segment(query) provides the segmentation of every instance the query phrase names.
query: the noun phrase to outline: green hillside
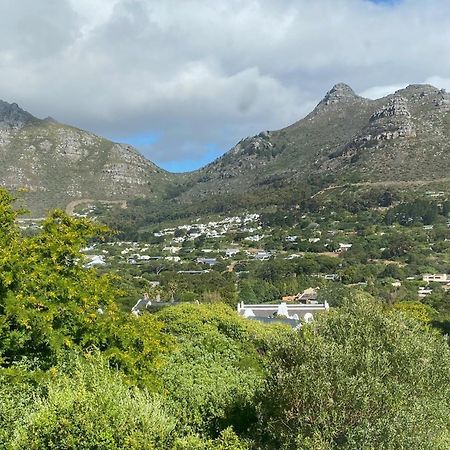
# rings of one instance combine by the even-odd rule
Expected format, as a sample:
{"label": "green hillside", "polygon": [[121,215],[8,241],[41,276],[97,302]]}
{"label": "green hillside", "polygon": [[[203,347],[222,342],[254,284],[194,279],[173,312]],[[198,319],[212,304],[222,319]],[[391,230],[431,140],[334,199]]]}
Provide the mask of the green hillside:
{"label": "green hillside", "polygon": [[244,139],[223,156],[191,176],[192,187],[184,194],[188,198],[199,195],[257,189],[263,185],[298,183],[313,175],[322,177],[326,176],[335,181],[342,179],[357,179],[362,181],[401,180],[428,180],[447,177],[450,171],[450,96],[443,91],[428,85],[412,85],[382,99],[370,100],[358,96],[346,84],[338,84],[331,89],[313,111],[303,119],[284,129],[271,132],[263,132],[256,136]]}
{"label": "green hillside", "polygon": [[84,199],[103,200],[126,200],[139,197],[154,198],[159,196],[173,176],[147,160],[129,145],[118,144],[79,129],[59,123],[53,120],[39,120],[14,105],[2,102],[0,110],[0,177],[1,185],[14,191],[25,190],[20,196],[34,215],[42,214],[45,210],[57,207],[64,208],[71,201]]}

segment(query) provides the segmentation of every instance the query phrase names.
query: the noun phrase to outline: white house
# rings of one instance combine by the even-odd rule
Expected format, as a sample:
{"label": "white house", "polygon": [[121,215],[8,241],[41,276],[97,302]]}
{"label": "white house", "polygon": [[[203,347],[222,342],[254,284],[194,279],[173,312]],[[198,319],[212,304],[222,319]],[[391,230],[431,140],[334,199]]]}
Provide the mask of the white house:
{"label": "white house", "polygon": [[168,253],[174,254],[178,253],[181,249],[183,247],[169,246],[168,246],[163,248],[163,251],[170,252]]}
{"label": "white house", "polygon": [[418,292],[418,294],[419,298],[423,298],[432,293],[433,291],[434,290],[424,287],[419,287]]}
{"label": "white house", "polygon": [[351,249],[352,248],[352,244],[344,243],[339,243],[339,249],[336,251],[341,252],[345,252]]}
{"label": "white house", "polygon": [[91,268],[95,266],[102,266],[106,265],[105,259],[103,255],[92,255],[91,258],[92,259],[83,266],[86,268]]}
{"label": "white house", "polygon": [[276,319],[281,317],[292,320],[298,321],[302,320],[306,322],[312,321],[315,313],[326,311],[330,308],[327,302],[320,304],[289,304],[285,302],[282,302],[278,304],[244,304],[244,302],[240,302],[237,307],[238,314],[246,318],[265,321],[269,321],[266,319]]}
{"label": "white house", "polygon": [[450,275],[448,274],[425,274],[422,276],[422,280],[428,283],[433,282],[446,283],[450,283]]}

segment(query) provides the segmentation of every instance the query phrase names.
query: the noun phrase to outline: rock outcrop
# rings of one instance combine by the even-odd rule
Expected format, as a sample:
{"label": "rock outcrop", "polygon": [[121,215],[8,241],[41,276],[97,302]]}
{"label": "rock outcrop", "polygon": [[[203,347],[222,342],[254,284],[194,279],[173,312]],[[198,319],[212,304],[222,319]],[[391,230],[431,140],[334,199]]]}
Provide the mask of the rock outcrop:
{"label": "rock outcrop", "polygon": [[354,100],[357,96],[351,87],[343,83],[339,83],[334,85],[330,91],[328,91],[323,99],[318,105],[328,105],[346,102]]}
{"label": "rock outcrop", "polygon": [[23,127],[23,126],[36,120],[36,118],[29,113],[23,110],[15,103],[11,104],[0,100],[0,129],[9,129],[13,128],[17,129]]}

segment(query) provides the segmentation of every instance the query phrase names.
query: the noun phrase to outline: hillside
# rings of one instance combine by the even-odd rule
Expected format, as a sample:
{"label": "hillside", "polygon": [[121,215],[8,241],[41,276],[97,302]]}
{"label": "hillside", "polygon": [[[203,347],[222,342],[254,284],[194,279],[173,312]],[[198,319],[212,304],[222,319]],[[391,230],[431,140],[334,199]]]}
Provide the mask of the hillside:
{"label": "hillside", "polygon": [[159,205],[164,202],[163,211],[181,210],[183,214],[202,214],[209,211],[232,210],[237,205],[257,206],[261,203],[274,203],[295,197],[301,189],[306,197],[329,185],[352,183],[409,182],[425,182],[448,178],[450,170],[450,94],[429,85],[413,85],[380,99],[372,100],[358,96],[349,86],[339,83],[331,89],[310,114],[292,125],[277,131],[264,131],[255,136],[244,139],[221,157],[199,170],[183,175],[167,173],[146,159],[130,146],[111,142],[95,135],[50,119],[40,120],[13,104],[0,102],[0,184],[12,190],[26,188],[25,203],[36,215],[48,208],[78,204],[82,199],[117,201],[139,199],[140,215],[159,215],[162,210]]}
{"label": "hillside", "polygon": [[27,192],[20,194],[26,206],[35,214],[41,214],[48,208],[60,207],[65,208],[70,201],[83,199],[106,200],[125,200],[138,197],[156,198],[173,176],[144,158],[139,152],[129,145],[118,144],[85,131],[59,123],[52,119],[39,120],[16,105],[0,101],[0,185],[14,191],[23,189]]}
{"label": "hillside", "polygon": [[251,191],[270,184],[284,185],[317,175],[335,181],[352,179],[365,182],[390,180],[394,181],[427,180],[446,177],[450,171],[450,95],[439,89],[426,85],[413,85],[380,99],[371,100],[357,96],[349,86],[341,83],[334,86],[310,114],[292,125],[278,131],[265,131],[255,136],[244,139],[224,155],[198,172],[191,174],[191,188],[184,194],[185,198],[216,193]]}

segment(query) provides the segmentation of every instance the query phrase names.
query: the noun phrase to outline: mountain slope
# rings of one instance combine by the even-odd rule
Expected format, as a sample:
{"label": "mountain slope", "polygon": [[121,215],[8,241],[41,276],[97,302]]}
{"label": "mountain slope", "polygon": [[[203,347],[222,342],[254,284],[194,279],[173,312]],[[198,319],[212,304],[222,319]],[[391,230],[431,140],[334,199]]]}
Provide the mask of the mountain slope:
{"label": "mountain slope", "polygon": [[40,120],[13,104],[0,101],[0,185],[15,191],[24,187],[29,193],[25,194],[26,205],[36,214],[48,208],[63,207],[72,200],[87,198],[97,200],[124,200],[137,197],[157,198],[174,176],[166,172],[144,158],[139,152],[129,145],[117,144],[82,130],[59,123],[51,119]]}
{"label": "mountain slope", "polygon": [[51,119],[40,120],[13,104],[0,102],[0,183],[11,189],[27,188],[26,202],[35,214],[56,206],[62,207],[81,199],[110,200],[147,199],[139,208],[160,211],[160,205],[186,212],[185,205],[196,206],[191,211],[205,211],[212,207],[219,210],[234,202],[243,205],[266,198],[269,203],[288,192],[295,197],[298,187],[306,186],[305,196],[331,184],[412,181],[425,181],[450,177],[450,95],[439,89],[426,85],[413,85],[380,99],[370,100],[359,96],[347,85],[341,83],[334,86],[309,115],[284,129],[264,132],[242,140],[224,155],[200,170],[184,175],[169,174],[151,163],[130,146],[114,143],[92,134],[57,122]]}
{"label": "mountain slope", "polygon": [[334,86],[308,116],[292,125],[279,131],[263,132],[256,136],[244,139],[222,157],[191,175],[191,187],[183,194],[186,199],[214,194],[257,190],[272,183],[281,184],[298,183],[312,176],[327,176],[335,181],[353,175],[361,181],[428,179],[446,177],[450,172],[450,95],[429,85],[412,85],[382,99],[370,100],[357,96],[349,86],[341,83]]}

